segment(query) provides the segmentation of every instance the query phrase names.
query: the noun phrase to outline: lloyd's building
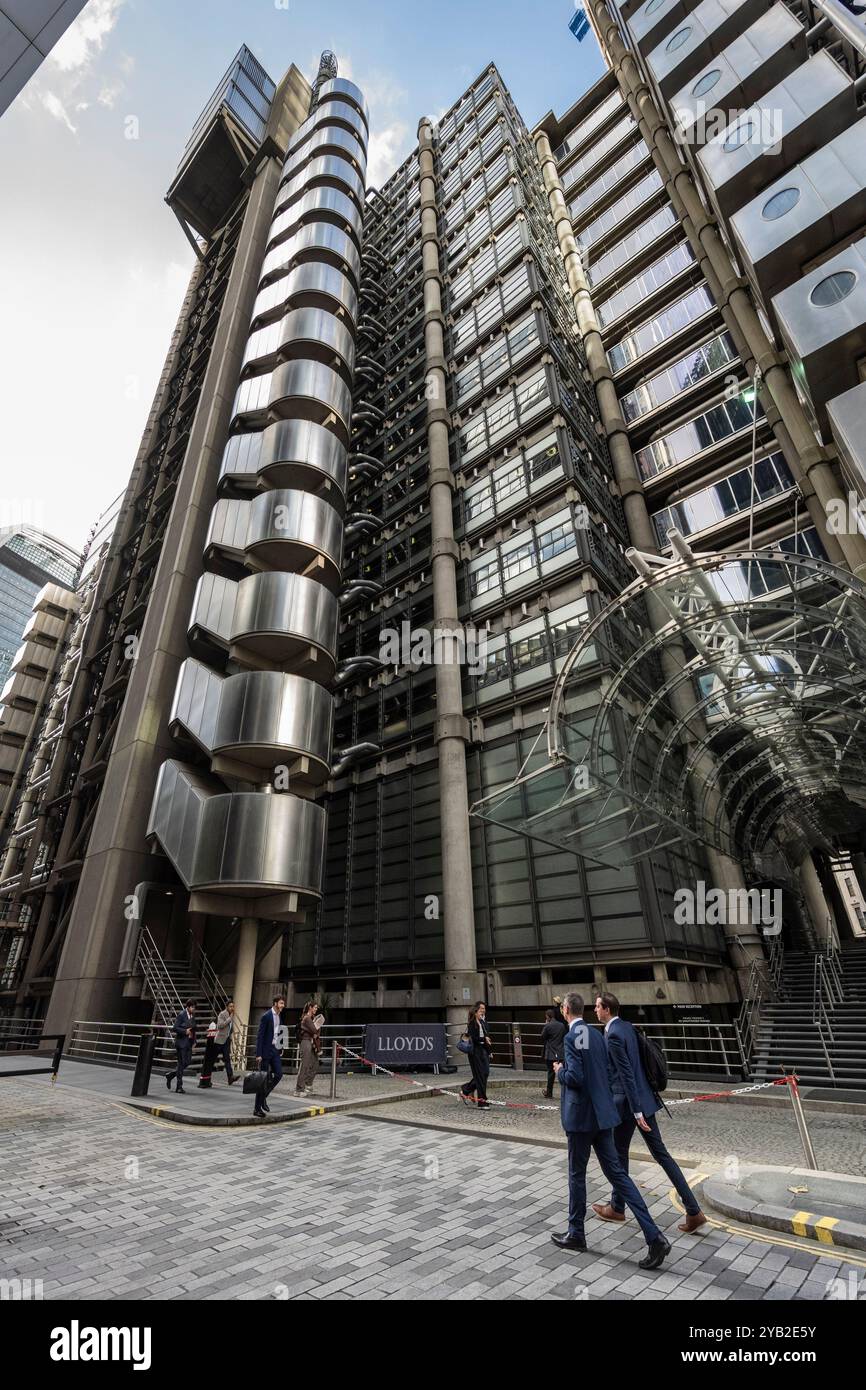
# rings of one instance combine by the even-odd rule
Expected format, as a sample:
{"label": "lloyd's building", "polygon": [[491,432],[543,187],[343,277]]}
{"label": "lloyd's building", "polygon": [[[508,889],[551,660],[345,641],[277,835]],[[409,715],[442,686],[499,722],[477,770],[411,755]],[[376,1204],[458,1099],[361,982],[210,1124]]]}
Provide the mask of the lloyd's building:
{"label": "lloyd's building", "polygon": [[[293,1005],[324,993],[333,1025],[459,1018],[480,997],[507,1039],[567,988],[613,988],[628,1014],[658,1029],[675,1065],[772,1075],[787,1037],[799,1038],[802,1072],[825,1084],[860,1085],[866,826],[866,543],[856,502],[866,491],[866,28],[840,4],[599,2],[585,8],[609,71],[567,111],[528,127],[495,66],[484,70],[379,189],[365,183],[369,120],[362,92],[325,56],[313,86],[293,66],[278,84],[242,49],[199,118],[167,195],[197,258],[116,528],[77,622],[61,705],[54,701],[0,849],[0,1010],[66,1033],[85,1056],[99,1027],[160,1021],[190,992],[214,1006],[230,991],[244,1022],[278,985]],[[426,632],[478,659],[428,662],[391,639]]]}

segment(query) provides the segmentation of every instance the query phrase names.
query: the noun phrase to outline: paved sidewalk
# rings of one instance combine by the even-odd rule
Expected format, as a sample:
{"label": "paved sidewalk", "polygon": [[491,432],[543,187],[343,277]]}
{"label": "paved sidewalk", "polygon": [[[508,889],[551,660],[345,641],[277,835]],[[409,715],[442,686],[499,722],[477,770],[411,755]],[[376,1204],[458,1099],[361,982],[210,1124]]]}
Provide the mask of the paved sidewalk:
{"label": "paved sidewalk", "polygon": [[[169,1091],[165,1082],[165,1068],[153,1071],[147,1097],[131,1097],[132,1070],[63,1058],[54,1089],[82,1091],[94,1096],[118,1100],[142,1110],[157,1110],[167,1118],[202,1124],[243,1123],[253,1125],[254,1096],[243,1092],[241,1080],[229,1087],[222,1071],[215,1073],[211,1089],[198,1088],[198,1072],[186,1074],[184,1093],[178,1096],[174,1087]],[[272,1120],[307,1116],[311,1108],[344,1109],[351,1105],[402,1095],[411,1089],[404,1081],[366,1075],[338,1076],[337,1100],[329,1100],[330,1074],[323,1067],[315,1080],[312,1097],[301,1100],[294,1096],[295,1074],[286,1070],[279,1086],[268,1098]],[[0,1087],[13,1084],[2,1079],[2,1072],[30,1066],[36,1068],[46,1065],[44,1061],[0,1054]],[[52,1086],[50,1075],[34,1075],[29,1086]]]}
{"label": "paved sidewalk", "polygon": [[[565,1254],[551,1246],[549,1232],[564,1227],[566,1172],[561,1150],[372,1122],[359,1114],[336,1114],[266,1129],[203,1129],[170,1125],[80,1090],[42,1085],[34,1079],[0,1082],[0,1278],[43,1279],[46,1299],[445,1299],[784,1300],[850,1296],[852,1271],[863,1297],[866,1262],[799,1248],[796,1241],[740,1231],[722,1219],[698,1236],[681,1236],[666,1179],[653,1165],[636,1172],[652,1211],[675,1245],[663,1270],[645,1275],[636,1266],[645,1246],[633,1221],[614,1228],[589,1219],[587,1255]],[[590,1201],[605,1195],[604,1183],[594,1164],[590,1170]]]}

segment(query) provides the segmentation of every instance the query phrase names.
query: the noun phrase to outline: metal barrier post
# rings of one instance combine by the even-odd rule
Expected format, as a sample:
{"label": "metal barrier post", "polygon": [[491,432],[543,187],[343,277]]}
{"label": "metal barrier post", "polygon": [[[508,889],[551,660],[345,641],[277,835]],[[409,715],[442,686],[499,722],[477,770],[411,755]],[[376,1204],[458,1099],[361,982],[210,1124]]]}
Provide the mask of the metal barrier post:
{"label": "metal barrier post", "polygon": [[807,1167],[813,1170],[818,1170],[818,1165],[809,1134],[798,1086],[796,1074],[786,1073],[785,1080],[792,1103],[799,1134],[805,1155]]}
{"label": "metal barrier post", "polygon": [[130,1096],[146,1096],[148,1092],[156,1042],[156,1035],[151,1029],[141,1035]]}
{"label": "metal barrier post", "polygon": [[522,1040],[520,1034],[514,1033],[512,1039],[514,1062],[514,1069],[520,1071],[524,1071],[523,1051]]}
{"label": "metal barrier post", "polygon": [[335,1041],[332,1046],[330,1073],[330,1099],[336,1099],[337,1075],[338,1059],[340,1048],[340,1044]]}
{"label": "metal barrier post", "polygon": [[63,1051],[66,1041],[66,1035],[58,1035],[57,1041],[52,1059],[51,1068],[52,1073],[51,1078],[51,1085],[55,1084]]}

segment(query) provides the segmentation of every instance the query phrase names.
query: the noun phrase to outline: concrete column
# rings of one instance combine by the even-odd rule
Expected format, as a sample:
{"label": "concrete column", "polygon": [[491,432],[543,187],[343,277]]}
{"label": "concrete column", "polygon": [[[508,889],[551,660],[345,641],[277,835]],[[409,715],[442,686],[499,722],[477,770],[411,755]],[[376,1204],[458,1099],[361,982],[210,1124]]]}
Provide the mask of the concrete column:
{"label": "concrete column", "polygon": [[437,714],[435,733],[439,763],[441,840],[444,893],[443,919],[445,968],[442,991],[448,1023],[465,1024],[470,1004],[483,996],[483,977],[477,972],[469,822],[469,804],[466,759],[469,725],[463,713],[461,669],[457,636],[461,631],[457,606],[457,562],[459,555],[453,532],[453,479],[449,457],[449,416],[447,408],[446,377],[432,124],[424,117],[418,127],[427,381],[428,496],[430,504],[434,626],[441,635],[442,655],[450,645],[451,661],[439,659],[436,668]]}
{"label": "concrete column", "polygon": [[826,951],[828,940],[828,927],[831,942],[839,947],[839,937],[832,906],[826,896],[812,855],[808,853],[799,865],[798,870],[801,886],[817,940],[816,944],[819,951]]}
{"label": "concrete column", "polygon": [[[660,553],[646,501],[644,490],[620,407],[583,262],[578,248],[555,159],[546,132],[540,131],[535,134],[536,149],[551,212],[593,383],[630,538],[635,547],[646,554]],[[744,986],[752,960],[763,961],[764,956],[759,933],[753,923],[729,924],[728,942],[733,965]],[[742,890],[746,884],[739,864],[714,846],[705,847],[714,885],[725,890]],[[671,691],[671,705],[683,724],[684,754],[689,756],[691,735],[704,735],[703,721],[693,713],[693,700],[686,686],[678,683]],[[692,775],[697,801],[704,801],[707,818],[714,821],[719,799],[717,790],[707,795],[704,788],[714,765],[710,754],[703,754],[697,761]],[[660,653],[664,675],[673,679],[686,663],[685,651],[668,642]],[[647,596],[647,609],[654,632],[668,626],[670,617],[651,592]]]}
{"label": "concrete column", "polygon": [[587,8],[604,56],[614,73],[656,164],[697,258],[724,316],[746,347],[745,364],[750,373],[757,365],[761,370],[764,389],[782,424],[778,437],[791,472],[801,489],[812,519],[831,558],[843,557],[844,564],[859,577],[866,577],[866,536],[832,535],[827,528],[827,503],[843,494],[825,450],[818,441],[795,392],[788,371],[764,331],[746,284],[739,276],[714,218],[708,213],[690,169],[683,162],[666,123],[633,55],[627,50],[605,0],[591,0]]}
{"label": "concrete column", "polygon": [[253,1022],[251,1016],[258,936],[258,918],[245,918],[241,920],[233,995],[236,1014],[241,1025],[252,1026]]}

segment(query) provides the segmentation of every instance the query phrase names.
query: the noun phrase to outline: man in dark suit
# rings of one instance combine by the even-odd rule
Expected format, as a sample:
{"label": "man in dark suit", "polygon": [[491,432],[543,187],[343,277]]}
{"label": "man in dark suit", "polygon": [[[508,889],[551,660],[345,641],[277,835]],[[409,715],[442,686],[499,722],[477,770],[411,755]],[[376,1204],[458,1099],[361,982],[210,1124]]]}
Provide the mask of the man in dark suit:
{"label": "man in dark suit", "polygon": [[176,1019],[173,1028],[177,1061],[175,1069],[166,1074],[167,1087],[171,1091],[171,1081],[177,1077],[176,1094],[185,1094],[183,1086],[183,1071],[190,1066],[196,1033],[195,1018],[196,1006],[194,1000],[188,1000]]}
{"label": "man in dark suit", "polygon": [[564,1060],[563,1040],[567,1030],[567,1026],[563,1020],[556,1017],[556,1011],[549,1007],[546,1011],[546,1020],[541,1035],[541,1042],[544,1060],[547,1067],[547,1085],[543,1092],[546,1098],[551,1099],[553,1094],[553,1087],[555,1079],[554,1070],[554,1062]]}
{"label": "man in dark suit", "polygon": [[562,1249],[587,1250],[584,1229],[586,1205],[586,1169],[590,1152],[594,1151],[604,1174],[624,1198],[640,1225],[648,1245],[647,1255],[638,1263],[641,1269],[658,1269],[671,1247],[653,1220],[645,1203],[633,1181],[622,1168],[613,1143],[612,1129],[617,1121],[617,1113],[609,1083],[605,1044],[600,1032],[587,1026],[583,1019],[584,1002],[579,994],[570,991],[564,998],[562,1008],[568,1031],[564,1040],[565,1062],[553,1064],[561,1089],[561,1122],[568,1140],[569,1186],[569,1223],[567,1232],[552,1235],[551,1240]]}
{"label": "man in dark suit", "polygon": [[282,1024],[281,1017],[287,1003],[283,996],[276,996],[273,1001],[272,1007],[263,1014],[259,1024],[256,1047],[256,1060],[257,1068],[268,1072],[268,1079],[263,1088],[255,1094],[254,1115],[260,1117],[269,1112],[267,1097],[279,1083],[283,1075],[281,1057],[282,1040],[281,1035]]}
{"label": "man in dark suit", "polygon": [[[656,1116],[662,1104],[650,1087],[641,1060],[638,1040],[633,1024],[619,1017],[619,1000],[612,994],[606,992],[596,998],[595,1015],[604,1026],[608,1055],[609,1078],[619,1119],[614,1130],[614,1144],[622,1167],[627,1174],[630,1141],[638,1127],[650,1153],[671,1181],[684,1204],[685,1220],[677,1226],[680,1231],[691,1233],[706,1224],[706,1219],[684,1175],[664,1144]],[[614,1186],[609,1204],[593,1204],[593,1209],[601,1219],[616,1222],[625,1221],[625,1202]]]}

